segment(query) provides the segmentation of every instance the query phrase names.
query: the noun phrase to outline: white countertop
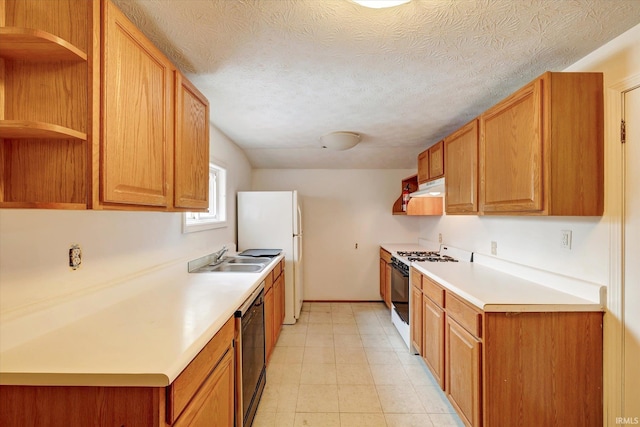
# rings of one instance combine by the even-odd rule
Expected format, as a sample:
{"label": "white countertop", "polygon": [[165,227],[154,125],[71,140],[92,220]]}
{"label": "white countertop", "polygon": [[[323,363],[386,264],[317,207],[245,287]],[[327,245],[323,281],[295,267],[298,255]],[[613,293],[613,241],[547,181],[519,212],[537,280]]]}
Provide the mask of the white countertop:
{"label": "white countertop", "polygon": [[[604,309],[600,302],[593,301],[500,271],[477,263],[460,261],[461,262],[412,262],[412,266],[450,291],[458,295],[485,312],[540,312],[563,311],[603,311]],[[381,244],[383,248],[393,253],[399,250],[433,250],[432,248],[411,244]]]}
{"label": "white countertop", "polygon": [[[261,273],[188,273],[186,263],[180,263],[146,274],[127,282],[125,292],[130,292],[130,297],[122,297],[115,303],[63,326],[4,350],[0,354],[0,384],[31,385],[167,386],[174,380],[260,284],[274,265],[282,259],[282,255],[275,258]],[[10,330],[12,325],[3,325],[7,336],[20,334],[25,322],[15,322],[15,330]]]}

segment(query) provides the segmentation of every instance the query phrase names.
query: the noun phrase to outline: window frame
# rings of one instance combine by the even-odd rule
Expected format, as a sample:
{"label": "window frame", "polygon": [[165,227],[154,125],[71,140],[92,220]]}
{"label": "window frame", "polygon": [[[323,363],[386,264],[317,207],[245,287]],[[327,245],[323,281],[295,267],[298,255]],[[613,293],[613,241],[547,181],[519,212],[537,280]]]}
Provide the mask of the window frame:
{"label": "window frame", "polygon": [[207,212],[184,212],[182,216],[182,229],[183,233],[188,233],[227,227],[227,206],[226,202],[227,188],[226,184],[227,178],[227,171],[225,166],[219,162],[209,162],[209,207]]}

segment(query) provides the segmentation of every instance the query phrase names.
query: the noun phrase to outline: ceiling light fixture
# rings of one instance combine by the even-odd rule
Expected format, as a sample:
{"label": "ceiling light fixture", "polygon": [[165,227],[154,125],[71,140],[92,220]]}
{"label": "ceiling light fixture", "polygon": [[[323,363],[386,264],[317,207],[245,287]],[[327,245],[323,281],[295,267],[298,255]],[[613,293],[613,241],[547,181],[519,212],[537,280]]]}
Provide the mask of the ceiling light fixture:
{"label": "ceiling light fixture", "polygon": [[359,134],[351,132],[332,132],[320,138],[323,148],[327,148],[332,150],[341,151],[346,150],[352,148],[360,142],[361,137]]}
{"label": "ceiling light fixture", "polygon": [[372,8],[386,8],[398,6],[402,4],[407,3],[412,0],[351,0],[365,7]]}

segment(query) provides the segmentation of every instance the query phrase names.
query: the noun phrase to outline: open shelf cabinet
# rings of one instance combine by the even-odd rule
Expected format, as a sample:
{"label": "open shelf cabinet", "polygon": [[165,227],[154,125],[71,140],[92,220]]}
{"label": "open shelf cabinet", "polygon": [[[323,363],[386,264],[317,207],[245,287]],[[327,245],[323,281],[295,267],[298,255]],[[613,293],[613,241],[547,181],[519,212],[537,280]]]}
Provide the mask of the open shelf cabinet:
{"label": "open shelf cabinet", "polygon": [[[406,211],[402,211],[402,193],[400,195],[393,205],[392,212],[393,215],[443,215],[443,197],[426,197],[410,198]],[[402,180],[401,192],[407,186],[409,186],[409,192],[414,192],[418,190],[418,178],[417,174],[408,177]]]}
{"label": "open shelf cabinet", "polygon": [[0,207],[19,208],[32,207],[66,209],[85,209],[91,206],[93,159],[97,149],[97,131],[99,124],[94,100],[98,92],[95,84],[99,78],[94,47],[99,45],[99,2],[80,0],[56,1],[28,0],[4,0],[0,18],[0,76],[5,78],[0,100]]}

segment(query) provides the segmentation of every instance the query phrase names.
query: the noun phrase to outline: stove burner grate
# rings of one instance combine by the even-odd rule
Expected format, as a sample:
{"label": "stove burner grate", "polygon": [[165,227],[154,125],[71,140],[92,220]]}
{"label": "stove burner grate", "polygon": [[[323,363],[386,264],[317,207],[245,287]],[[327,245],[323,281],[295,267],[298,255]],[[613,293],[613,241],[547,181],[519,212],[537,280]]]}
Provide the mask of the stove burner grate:
{"label": "stove burner grate", "polygon": [[458,260],[448,255],[442,255],[437,252],[431,251],[398,251],[397,255],[407,257],[408,262],[458,262]]}

